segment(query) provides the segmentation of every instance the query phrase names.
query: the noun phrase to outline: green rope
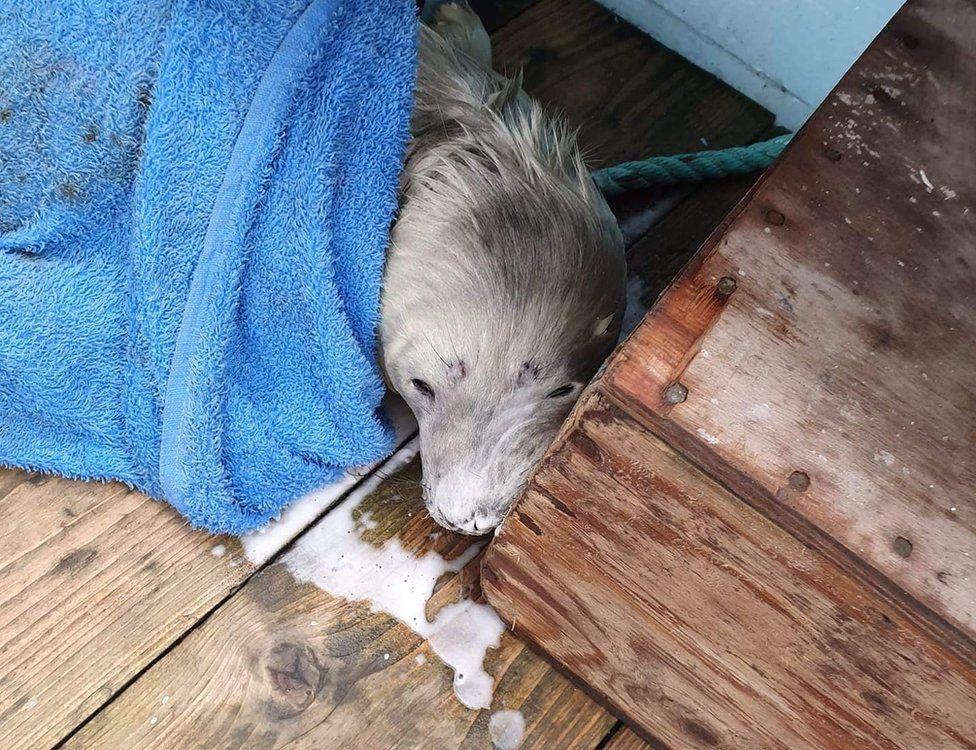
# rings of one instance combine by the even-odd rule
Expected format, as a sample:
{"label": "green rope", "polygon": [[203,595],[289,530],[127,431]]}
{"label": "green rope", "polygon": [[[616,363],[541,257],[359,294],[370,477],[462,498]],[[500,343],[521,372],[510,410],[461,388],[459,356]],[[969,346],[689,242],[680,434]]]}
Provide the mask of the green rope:
{"label": "green rope", "polygon": [[670,156],[658,156],[639,161],[626,162],[594,172],[593,177],[598,187],[605,195],[610,196],[655,185],[694,182],[763,170],[772,164],[790,141],[791,134],[787,134],[747,146]]}

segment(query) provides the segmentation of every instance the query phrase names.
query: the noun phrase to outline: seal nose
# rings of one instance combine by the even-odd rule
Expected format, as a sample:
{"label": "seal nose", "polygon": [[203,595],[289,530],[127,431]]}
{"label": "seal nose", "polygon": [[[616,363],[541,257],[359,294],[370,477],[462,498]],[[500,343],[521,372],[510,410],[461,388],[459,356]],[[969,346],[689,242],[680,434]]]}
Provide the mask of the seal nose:
{"label": "seal nose", "polygon": [[471,535],[484,535],[490,532],[496,525],[490,516],[485,514],[476,513],[464,522],[456,525],[454,529],[461,533]]}

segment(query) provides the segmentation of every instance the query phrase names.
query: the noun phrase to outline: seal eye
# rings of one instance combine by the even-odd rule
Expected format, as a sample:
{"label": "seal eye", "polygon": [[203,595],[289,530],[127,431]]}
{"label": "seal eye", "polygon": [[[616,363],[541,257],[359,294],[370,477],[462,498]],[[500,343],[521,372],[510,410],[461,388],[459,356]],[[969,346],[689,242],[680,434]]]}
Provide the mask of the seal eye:
{"label": "seal eye", "polygon": [[571,384],[566,384],[554,390],[547,395],[547,398],[555,399],[563,397],[570,394],[574,389],[574,385],[570,383]]}
{"label": "seal eye", "polygon": [[410,383],[412,387],[425,397],[432,400],[435,398],[435,393],[431,386],[425,381],[417,379],[412,379]]}

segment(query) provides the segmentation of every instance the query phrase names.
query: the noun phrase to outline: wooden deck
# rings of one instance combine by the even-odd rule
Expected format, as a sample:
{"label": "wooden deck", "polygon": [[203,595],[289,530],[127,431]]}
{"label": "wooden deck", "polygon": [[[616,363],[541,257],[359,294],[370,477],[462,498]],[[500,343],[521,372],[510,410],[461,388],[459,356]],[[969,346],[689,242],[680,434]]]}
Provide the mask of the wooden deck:
{"label": "wooden deck", "polygon": [[[290,567],[298,555],[314,552],[314,532],[330,521],[329,502],[250,559],[238,539],[213,537],[189,528],[173,510],[116,484],[89,484],[0,469],[0,748],[175,748],[490,748],[490,716],[501,708],[519,710],[525,716],[524,748],[635,748],[645,746],[610,715],[507,632],[485,663],[495,683],[491,709],[471,710],[459,704],[452,689],[452,674],[421,637],[393,619],[294,579]],[[656,152],[676,152],[748,142],[765,134],[772,124],[769,114],[585,0],[481,3],[494,37],[496,67],[512,70],[524,65],[528,90],[569,112],[597,166]],[[751,180],[739,179],[686,192],[629,197],[617,207],[628,231],[632,266],[648,301],[747,189]],[[365,534],[374,546],[393,539],[417,556],[433,551],[453,560],[472,542],[436,530],[419,500],[415,462],[380,484],[359,507],[373,519]],[[442,578],[427,609],[430,616],[462,596],[479,597],[477,556],[460,571]],[[652,227],[646,219],[648,207],[674,207]]]}
{"label": "wooden deck", "polygon": [[969,0],[909,0],[793,141],[786,153],[669,288],[582,400],[485,557],[484,592],[516,630],[601,694],[646,734],[670,748],[957,750],[976,747],[976,327],[972,313],[976,292],[976,15]]}

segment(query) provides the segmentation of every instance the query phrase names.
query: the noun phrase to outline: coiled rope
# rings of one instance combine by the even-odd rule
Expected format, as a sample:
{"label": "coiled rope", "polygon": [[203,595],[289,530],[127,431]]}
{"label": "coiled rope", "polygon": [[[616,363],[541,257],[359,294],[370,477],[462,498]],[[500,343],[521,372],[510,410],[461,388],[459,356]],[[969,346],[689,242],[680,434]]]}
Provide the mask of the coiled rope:
{"label": "coiled rope", "polygon": [[638,161],[627,162],[593,172],[593,177],[599,189],[607,196],[613,196],[625,192],[657,185],[694,182],[753,172],[768,168],[782,152],[791,139],[792,134],[785,134],[765,141],[739,147],[668,156],[657,156]]}

